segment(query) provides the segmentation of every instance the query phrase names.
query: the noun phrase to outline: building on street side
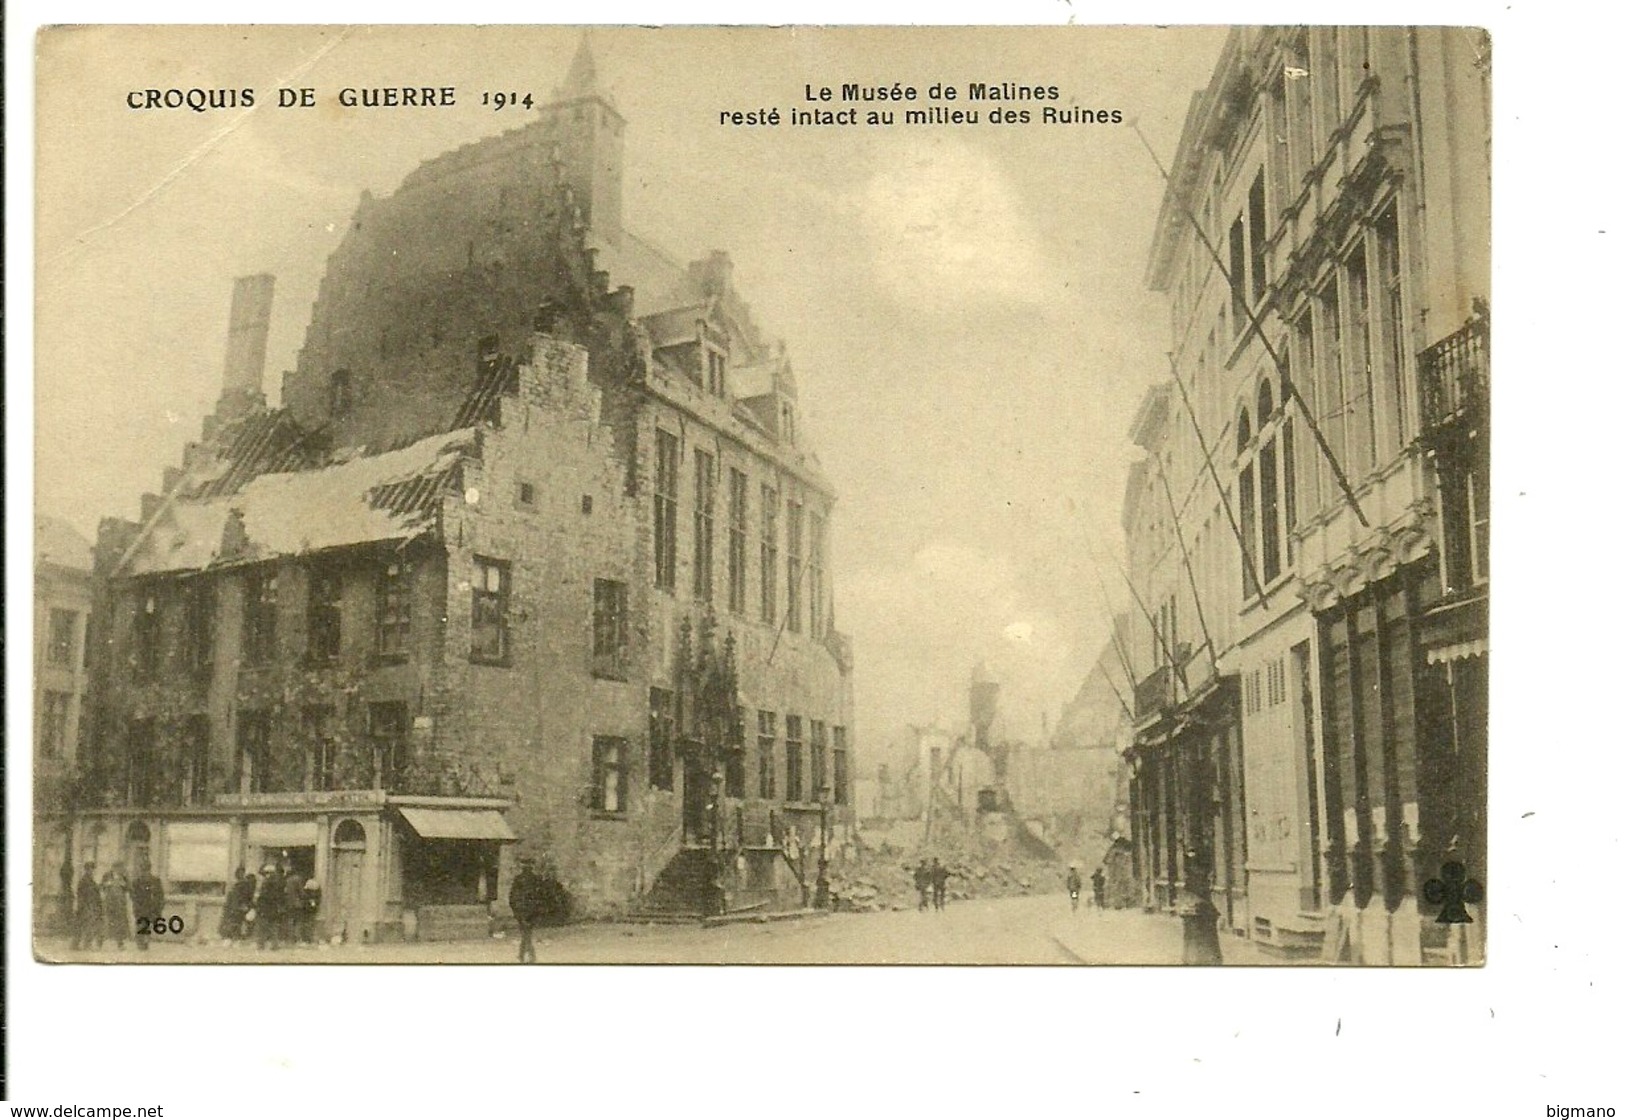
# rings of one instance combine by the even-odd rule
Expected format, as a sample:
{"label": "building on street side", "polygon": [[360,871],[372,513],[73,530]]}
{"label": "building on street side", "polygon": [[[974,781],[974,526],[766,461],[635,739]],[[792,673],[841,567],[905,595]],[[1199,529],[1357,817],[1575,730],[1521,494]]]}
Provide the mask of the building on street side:
{"label": "building on street side", "polygon": [[1171,301],[1174,369],[1147,393],[1133,436],[1146,453],[1131,479],[1124,513],[1133,578],[1145,603],[1137,637],[1135,826],[1148,902],[1167,906],[1183,892],[1209,895],[1227,929],[1277,950],[1373,964],[1481,960],[1482,916],[1469,936],[1429,921],[1422,885],[1452,859],[1483,881],[1488,521],[1488,47],[1479,31],[1456,28],[1247,28],[1232,31],[1210,85],[1193,98],[1151,249],[1150,286]]}
{"label": "building on street side", "polygon": [[484,935],[500,917],[520,849],[552,864],[579,914],[801,906],[817,892],[827,850],[848,825],[855,749],[851,642],[836,629],[831,560],[834,495],[797,424],[797,387],[788,354],[755,323],[721,251],[683,267],[621,223],[624,120],[601,88],[585,41],[563,86],[531,123],[427,160],[388,197],[365,196],[327,267],[295,368],[284,375],[280,407],[266,405],[263,377],[273,277],[243,277],[234,291],[220,404],[136,522],[104,521],[97,546],[99,640],[89,661],[96,696],[85,739],[95,781],[72,826],[79,859],[152,866],[193,929],[212,934],[235,871],[282,859],[321,889],[321,936],[363,941]]}

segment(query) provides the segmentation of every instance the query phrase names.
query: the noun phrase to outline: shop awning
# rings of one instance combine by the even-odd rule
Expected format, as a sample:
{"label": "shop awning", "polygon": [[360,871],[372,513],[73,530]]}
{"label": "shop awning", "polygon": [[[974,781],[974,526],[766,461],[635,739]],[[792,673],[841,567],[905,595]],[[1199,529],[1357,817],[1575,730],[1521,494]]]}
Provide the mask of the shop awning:
{"label": "shop awning", "polygon": [[456,809],[400,806],[399,811],[413,831],[422,839],[483,840],[509,842],[519,839],[496,809]]}
{"label": "shop awning", "polygon": [[1427,660],[1429,664],[1442,664],[1462,660],[1467,658],[1486,655],[1488,651],[1487,639],[1476,639],[1427,650]]}

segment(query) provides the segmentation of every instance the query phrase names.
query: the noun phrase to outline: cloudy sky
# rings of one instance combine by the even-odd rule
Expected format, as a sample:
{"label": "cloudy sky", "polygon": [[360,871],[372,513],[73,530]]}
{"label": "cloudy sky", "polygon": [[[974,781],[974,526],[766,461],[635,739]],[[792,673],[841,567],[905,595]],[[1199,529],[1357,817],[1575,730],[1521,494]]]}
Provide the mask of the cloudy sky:
{"label": "cloudy sky", "polygon": [[[1167,312],[1142,283],[1161,179],[1127,125],[991,125],[986,101],[977,127],[732,128],[717,124],[720,110],[805,107],[803,85],[914,84],[1014,83],[1060,87],[1060,106],[1122,110],[1169,160],[1192,92],[1206,83],[1224,36],[1218,29],[1042,28],[1038,29],[594,30],[599,76],[627,120],[625,223],[685,260],[724,247],[761,325],[789,345],[802,394],[803,426],[841,495],[832,544],[837,622],[858,644],[860,734],[889,737],[906,724],[963,719],[965,685],[978,659],[1004,684],[1007,717],[1028,736],[1073,693],[1105,640],[1107,612],[1088,555],[1120,548],[1117,521],[1133,406],[1165,361]],[[267,380],[271,395],[296,353],[323,268],[363,188],[385,195],[422,159],[525,120],[477,106],[480,89],[549,94],[564,76],[580,33],[569,29],[185,29],[70,32],[41,51],[38,245],[37,504],[91,534],[101,515],[132,516],[218,395],[232,277],[266,270],[278,276]],[[454,110],[337,111],[331,98],[342,85],[457,85],[462,103]],[[252,88],[260,92],[253,110],[134,112],[123,101],[129,88]],[[321,108],[278,112],[269,91],[280,85],[316,86]]]}

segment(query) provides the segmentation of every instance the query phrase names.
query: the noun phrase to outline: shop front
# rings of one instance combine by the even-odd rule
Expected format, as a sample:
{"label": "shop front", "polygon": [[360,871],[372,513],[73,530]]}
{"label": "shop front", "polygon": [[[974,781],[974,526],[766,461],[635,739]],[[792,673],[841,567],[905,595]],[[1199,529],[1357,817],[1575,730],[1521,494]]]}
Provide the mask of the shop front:
{"label": "shop front", "polygon": [[75,820],[74,850],[80,854],[79,869],[93,863],[98,882],[118,867],[130,879],[149,866],[164,884],[166,917],[180,917],[178,937],[213,941],[220,936],[226,894],[239,873],[259,875],[268,864],[286,868],[302,884],[314,884],[317,906],[311,934],[314,941],[367,943],[408,938],[486,935],[490,907],[496,897],[501,848],[517,839],[502,816],[510,803],[501,799],[392,797],[378,790],[313,793],[222,795],[210,809],[153,811],[110,809],[85,813]]}

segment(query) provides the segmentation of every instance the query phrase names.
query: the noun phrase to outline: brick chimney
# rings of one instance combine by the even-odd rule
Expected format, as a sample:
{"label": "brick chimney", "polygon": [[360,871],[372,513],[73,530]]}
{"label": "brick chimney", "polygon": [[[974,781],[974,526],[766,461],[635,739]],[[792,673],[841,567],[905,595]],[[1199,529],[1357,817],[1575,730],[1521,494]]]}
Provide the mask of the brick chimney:
{"label": "brick chimney", "polygon": [[216,411],[222,419],[234,418],[264,403],[263,382],[271,308],[275,278],[268,273],[237,278],[234,284],[220,401]]}

